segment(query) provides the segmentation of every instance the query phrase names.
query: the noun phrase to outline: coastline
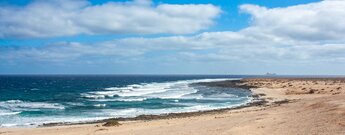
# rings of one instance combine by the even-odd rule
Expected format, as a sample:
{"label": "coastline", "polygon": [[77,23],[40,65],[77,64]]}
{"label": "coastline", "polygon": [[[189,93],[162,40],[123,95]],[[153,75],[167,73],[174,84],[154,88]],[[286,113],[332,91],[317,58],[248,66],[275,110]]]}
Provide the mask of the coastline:
{"label": "coastline", "polygon": [[[42,125],[37,126],[39,127],[49,127],[60,126],[77,125],[94,124],[105,123],[109,121],[113,121],[113,120],[122,122],[129,121],[146,121],[155,120],[166,119],[179,118],[183,118],[197,116],[208,114],[215,114],[225,112],[231,110],[242,109],[242,108],[267,105],[267,101],[265,99],[261,98],[261,94],[257,94],[253,92],[252,88],[257,88],[257,87],[249,85],[239,85],[240,80],[227,80],[225,81],[207,82],[203,82],[193,83],[189,85],[205,85],[211,87],[225,87],[238,88],[242,89],[246,91],[251,91],[252,95],[251,96],[251,101],[241,105],[237,105],[229,107],[217,109],[204,110],[198,111],[185,112],[169,113],[157,115],[141,115],[134,117],[123,118],[123,117],[116,118],[112,118],[99,120],[83,122],[72,122],[74,123],[67,122],[49,123],[45,123]],[[221,83],[225,82],[227,85]]]}
{"label": "coastline", "polygon": [[[160,116],[154,115],[148,115],[135,118],[119,120],[122,125],[113,127],[105,127],[101,125],[106,121],[99,121],[91,123],[82,123],[70,125],[54,125],[36,128],[0,128],[0,134],[24,134],[29,132],[35,134],[108,134],[112,133],[125,134],[158,134],[162,133],[169,134],[268,134],[341,134],[345,133],[345,118],[341,117],[345,114],[344,78],[338,79],[321,78],[317,79],[302,78],[298,79],[294,78],[252,78],[248,79],[242,79],[238,86],[242,87],[252,86],[251,91],[264,102],[260,104],[240,107],[198,112],[182,113],[174,113]],[[229,82],[219,82],[209,84],[220,87],[229,87]],[[320,87],[320,89],[313,88]]]}

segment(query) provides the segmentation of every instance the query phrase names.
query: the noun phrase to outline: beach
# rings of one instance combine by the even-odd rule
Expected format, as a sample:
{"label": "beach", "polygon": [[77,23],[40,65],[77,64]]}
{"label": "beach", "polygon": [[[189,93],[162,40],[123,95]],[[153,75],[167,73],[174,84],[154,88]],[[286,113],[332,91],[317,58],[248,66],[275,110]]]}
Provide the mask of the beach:
{"label": "beach", "polygon": [[245,135],[252,134],[281,134],[324,134],[328,135],[345,134],[345,78],[249,78],[234,82],[229,81],[211,82],[203,85],[218,87],[232,87],[237,86],[250,88],[254,95],[256,97],[264,102],[234,109],[223,109],[219,110],[194,113],[187,113],[183,115],[168,115],[164,117],[119,121],[120,125],[108,127],[103,125],[104,123],[97,123],[55,126],[48,126],[33,128],[0,128],[0,135],[25,135],[29,134],[42,135],[92,135],[125,134],[156,135],[164,134],[179,135],[187,135],[200,134],[204,135],[233,134],[241,134]]}

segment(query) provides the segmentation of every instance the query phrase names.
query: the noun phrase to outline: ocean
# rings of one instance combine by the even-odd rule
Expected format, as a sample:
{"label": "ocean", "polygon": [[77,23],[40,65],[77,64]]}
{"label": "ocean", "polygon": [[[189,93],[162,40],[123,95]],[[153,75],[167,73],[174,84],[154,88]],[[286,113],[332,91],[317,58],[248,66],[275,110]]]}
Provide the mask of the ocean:
{"label": "ocean", "polygon": [[252,100],[250,91],[237,88],[231,88],[211,87],[200,85],[189,85],[198,82],[207,82],[227,80],[235,80],[245,77],[243,76],[215,75],[2,75],[0,78],[0,127],[25,127],[38,126],[45,123],[68,122],[72,123],[79,122],[85,122],[118,117],[134,117],[139,115],[150,114],[156,115],[169,113],[188,112],[209,110],[233,107],[246,104]]}

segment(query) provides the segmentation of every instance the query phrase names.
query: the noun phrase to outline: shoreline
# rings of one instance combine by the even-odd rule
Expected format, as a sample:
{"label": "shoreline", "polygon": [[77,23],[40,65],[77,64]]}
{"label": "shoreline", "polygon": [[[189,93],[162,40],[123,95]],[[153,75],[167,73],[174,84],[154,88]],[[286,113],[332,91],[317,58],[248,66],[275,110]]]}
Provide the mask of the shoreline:
{"label": "shoreline", "polygon": [[[223,81],[207,82],[203,82],[193,83],[189,85],[203,85],[211,87],[220,87],[239,88],[251,92],[251,98],[252,98],[249,102],[242,105],[237,105],[230,107],[221,108],[217,109],[205,110],[186,112],[168,113],[156,115],[151,115],[149,114],[145,115],[141,115],[134,117],[130,117],[126,118],[122,117],[116,118],[111,118],[98,120],[82,122],[65,122],[49,123],[45,123],[33,128],[46,127],[62,126],[75,125],[79,125],[94,124],[105,123],[109,121],[113,121],[113,120],[121,122],[130,121],[144,121],[159,120],[164,119],[181,118],[197,116],[208,114],[215,114],[220,113],[231,110],[235,110],[249,107],[266,105],[267,101],[259,97],[262,95],[253,93],[252,87],[253,88],[258,88],[253,86],[247,85],[238,85],[241,79],[239,80],[229,80]],[[219,85],[219,83],[225,82],[230,85],[225,86],[223,85]]]}
{"label": "shoreline", "polygon": [[[205,135],[232,134],[257,134],[261,135],[268,134],[311,134],[340,135],[345,133],[345,78],[318,78],[320,79],[310,78],[246,78],[238,82],[239,87],[243,87],[252,86],[251,91],[255,97],[265,102],[259,105],[243,106],[236,108],[228,108],[216,110],[182,113],[174,113],[163,115],[148,115],[139,117],[135,119],[131,118],[123,121],[119,120],[119,125],[109,127],[103,125],[106,120],[89,123],[84,123],[68,125],[60,125],[44,126],[36,128],[0,128],[0,135],[23,135],[28,133],[40,135],[53,135],[64,134],[68,135],[83,134],[97,135],[118,134],[131,134],[150,135],[167,134],[171,135],[182,134],[198,135],[201,134]],[[227,87],[233,84],[225,81],[208,84]]]}

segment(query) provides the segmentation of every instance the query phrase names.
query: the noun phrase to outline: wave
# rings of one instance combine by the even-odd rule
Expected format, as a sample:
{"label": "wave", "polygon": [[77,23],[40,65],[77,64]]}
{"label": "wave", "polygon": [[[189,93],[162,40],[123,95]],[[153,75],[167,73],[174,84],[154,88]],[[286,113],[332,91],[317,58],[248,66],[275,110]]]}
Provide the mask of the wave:
{"label": "wave", "polygon": [[[170,113],[174,113],[198,111],[226,108],[242,105],[250,102],[250,98],[245,94],[240,94],[219,88],[211,88],[204,86],[189,85],[193,83],[231,80],[235,79],[210,79],[188,80],[175,81],[158,83],[157,82],[149,83],[144,83],[128,85],[123,87],[110,87],[95,91],[90,92],[78,93],[81,98],[76,102],[61,102],[61,104],[44,102],[33,102],[17,100],[0,101],[0,127],[18,127],[37,126],[44,123],[67,122],[84,122],[104,119],[118,117],[134,117],[140,115],[156,115]],[[40,111],[46,114],[38,114],[34,111]],[[30,112],[26,113],[26,111],[33,111],[32,116]],[[62,110],[66,107],[68,107],[66,110]],[[68,109],[69,113],[65,113]]]}
{"label": "wave", "polygon": [[61,117],[51,116],[47,116],[45,117],[17,117],[13,119],[9,120],[6,120],[6,123],[0,123],[0,127],[36,127],[40,125],[51,123],[61,123],[59,122],[66,123],[75,123],[84,122],[88,122],[105,119],[112,118],[110,117],[95,117],[89,118],[91,117],[77,116],[65,116]]}
{"label": "wave", "polygon": [[87,122],[111,118],[116,118],[121,117],[125,118],[134,117],[141,115],[156,115],[172,113],[190,112],[199,111],[203,111],[207,110],[227,108],[234,107],[242,105],[247,103],[243,103],[239,104],[230,104],[219,107],[220,106],[204,105],[196,105],[188,107],[167,108],[161,109],[148,109],[138,108],[116,109],[102,109],[98,112],[93,111],[93,112],[88,115],[92,115],[92,117],[84,116],[85,115],[73,116],[56,116],[34,117],[22,117],[20,118],[18,117],[14,119],[9,120],[8,119],[6,123],[2,123],[1,122],[0,127],[34,127],[47,123],[51,123],[66,122],[70,123]]}
{"label": "wave", "polygon": [[0,108],[3,108],[7,110],[19,111],[23,110],[38,109],[64,109],[66,108],[62,105],[55,103],[36,102],[27,102],[19,100],[7,100],[9,101],[4,101],[0,102]]}
{"label": "wave", "polygon": [[22,112],[10,112],[0,111],[0,116],[14,115],[21,113]]}
{"label": "wave", "polygon": [[149,98],[118,98],[114,99],[92,99],[88,101],[106,102],[115,101],[130,102],[144,101],[148,99]]}
{"label": "wave", "polygon": [[99,107],[106,107],[106,104],[96,104],[92,106]]}
{"label": "wave", "polygon": [[[82,97],[90,99],[105,99],[117,97],[133,97],[154,98],[169,99],[180,98],[195,93],[199,91],[189,86],[189,84],[201,82],[211,82],[216,81],[233,80],[235,79],[231,79],[225,78],[223,79],[207,79],[189,80],[175,81],[171,82],[155,83],[146,83],[129,85],[124,87],[114,87],[104,88],[104,90],[100,91],[96,91],[92,92],[82,93],[81,96]],[[117,100],[120,101],[121,99]],[[98,100],[101,101],[103,100]]]}
{"label": "wave", "polygon": [[157,115],[173,113],[180,113],[189,112],[202,111],[220,109],[237,107],[248,103],[252,101],[250,100],[246,101],[248,102],[236,103],[238,104],[226,103],[216,105],[206,104],[207,105],[194,104],[188,107],[178,107],[172,108],[152,109],[135,108],[121,109],[106,109],[101,112],[97,112],[100,114],[104,114],[113,117],[125,117],[123,118],[135,117],[141,115]]}

